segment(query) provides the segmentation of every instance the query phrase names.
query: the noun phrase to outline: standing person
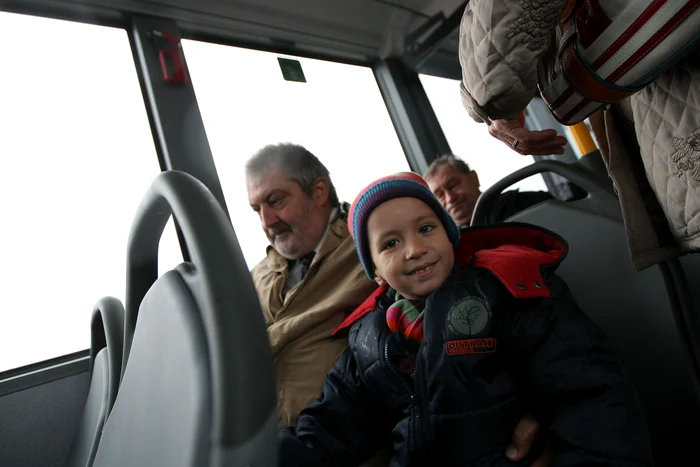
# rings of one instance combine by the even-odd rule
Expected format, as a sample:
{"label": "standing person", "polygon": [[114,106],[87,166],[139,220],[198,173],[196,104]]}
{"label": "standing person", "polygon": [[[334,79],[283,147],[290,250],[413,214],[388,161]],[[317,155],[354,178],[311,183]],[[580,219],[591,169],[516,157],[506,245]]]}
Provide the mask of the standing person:
{"label": "standing person", "polygon": [[[459,56],[462,69],[461,99],[470,116],[478,122],[485,122],[491,135],[522,155],[562,154],[567,140],[552,129],[533,131],[525,127],[524,109],[537,93],[539,68],[543,57],[550,57],[560,44],[550,44],[555,28],[562,23],[562,13],[577,18],[575,34],[566,34],[576,45],[581,56],[606,49],[607,40],[619,36],[615,46],[624,48],[596,59],[598,71],[578,73],[592,84],[608,76],[598,74],[604,68],[628,72],[632,66],[673,58],[667,54],[677,51],[688,55],[669,69],[659,66],[663,72],[639,91],[607,106],[607,110],[595,112],[589,118],[594,135],[620,200],[632,263],[640,270],[687,253],[700,251],[700,54],[697,39],[683,44],[675,41],[672,31],[683,23],[686,30],[697,31],[700,15],[697,2],[660,2],[634,1],[612,2],[569,2],[558,0],[526,1],[511,0],[472,0],[467,4],[460,26]],[[634,27],[618,29],[614,20],[625,18],[635,22]],[[562,98],[563,107],[581,110],[575,102]],[[621,57],[632,57],[629,62],[615,64]],[[592,70],[591,63],[581,64],[585,70]],[[635,32],[635,28],[644,25],[643,32]],[[564,66],[557,55],[557,66]]]}

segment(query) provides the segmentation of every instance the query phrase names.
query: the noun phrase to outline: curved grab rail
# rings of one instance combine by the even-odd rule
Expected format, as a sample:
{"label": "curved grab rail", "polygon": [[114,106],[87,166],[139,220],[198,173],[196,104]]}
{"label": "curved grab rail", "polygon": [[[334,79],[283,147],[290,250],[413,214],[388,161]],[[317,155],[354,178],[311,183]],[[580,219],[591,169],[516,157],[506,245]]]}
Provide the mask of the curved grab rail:
{"label": "curved grab rail", "polygon": [[497,198],[504,190],[514,184],[531,176],[546,172],[553,172],[567,179],[577,185],[588,193],[588,197],[583,200],[594,204],[598,210],[602,211],[608,216],[616,219],[620,218],[619,207],[619,201],[613,189],[608,185],[603,183],[597,179],[598,175],[590,170],[578,165],[551,160],[542,160],[534,163],[508,175],[484,191],[478,200],[472,218],[471,225],[482,225],[486,223],[490,209]]}
{"label": "curved grab rail", "polygon": [[[108,407],[110,411],[115,402],[123,360],[124,326],[125,313],[124,308],[120,300],[113,297],[107,296],[102,298],[94,305],[91,320],[91,335],[90,364],[92,369],[98,352],[104,348],[110,349],[108,354],[109,364],[109,374]],[[121,352],[114,351],[119,349]]]}

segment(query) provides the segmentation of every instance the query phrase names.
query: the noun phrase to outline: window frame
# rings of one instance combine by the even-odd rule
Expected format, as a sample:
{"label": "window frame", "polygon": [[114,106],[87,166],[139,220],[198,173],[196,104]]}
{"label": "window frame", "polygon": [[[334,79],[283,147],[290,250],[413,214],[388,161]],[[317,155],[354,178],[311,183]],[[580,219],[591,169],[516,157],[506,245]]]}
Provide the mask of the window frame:
{"label": "window frame", "polygon": [[90,349],[85,349],[27,365],[0,372],[0,397],[47,383],[79,374],[91,370],[90,353]]}

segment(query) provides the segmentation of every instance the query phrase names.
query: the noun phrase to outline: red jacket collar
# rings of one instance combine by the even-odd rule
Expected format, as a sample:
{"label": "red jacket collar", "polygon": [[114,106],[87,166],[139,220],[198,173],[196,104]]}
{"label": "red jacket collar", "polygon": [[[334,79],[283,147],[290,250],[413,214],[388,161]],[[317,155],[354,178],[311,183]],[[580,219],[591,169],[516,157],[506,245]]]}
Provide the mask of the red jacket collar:
{"label": "red jacket collar", "polygon": [[[486,269],[495,275],[505,286],[514,297],[525,299],[529,298],[550,297],[551,293],[542,277],[542,270],[554,271],[560,262],[565,258],[568,247],[565,241],[555,233],[542,228],[520,223],[509,223],[467,228],[461,235],[460,243],[455,252],[455,259],[459,265]],[[389,286],[381,286],[376,289],[360,306],[343,321],[333,334],[349,327],[377,307],[377,302],[386,292]]]}

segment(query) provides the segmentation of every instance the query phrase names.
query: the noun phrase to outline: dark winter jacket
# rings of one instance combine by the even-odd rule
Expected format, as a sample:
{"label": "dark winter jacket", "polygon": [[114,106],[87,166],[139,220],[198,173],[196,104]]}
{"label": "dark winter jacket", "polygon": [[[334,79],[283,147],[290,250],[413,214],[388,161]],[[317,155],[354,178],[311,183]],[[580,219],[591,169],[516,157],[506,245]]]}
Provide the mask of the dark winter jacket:
{"label": "dark winter jacket", "polygon": [[[321,397],[301,413],[296,427],[280,432],[282,466],[357,466],[383,445],[389,433],[395,450],[391,466],[513,466],[504,454],[517,422],[529,410],[548,428],[554,456],[550,466],[652,466],[648,432],[641,408],[624,366],[604,335],[577,306],[565,283],[553,271],[566,255],[566,243],[554,234],[519,223],[471,229],[463,233],[457,257],[460,266],[425,302],[424,341],[413,354],[407,342],[398,339],[387,328],[385,310],[392,304],[395,291],[380,289],[342,325],[349,328],[349,348],[330,371]],[[529,465],[530,459],[518,465]]]}

